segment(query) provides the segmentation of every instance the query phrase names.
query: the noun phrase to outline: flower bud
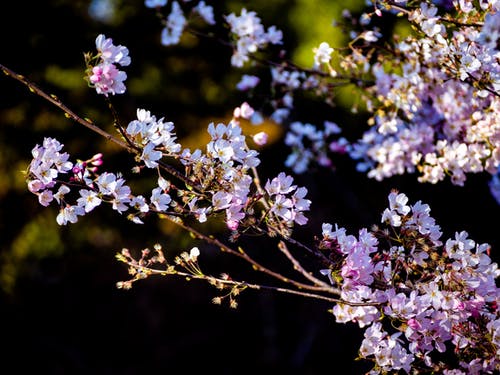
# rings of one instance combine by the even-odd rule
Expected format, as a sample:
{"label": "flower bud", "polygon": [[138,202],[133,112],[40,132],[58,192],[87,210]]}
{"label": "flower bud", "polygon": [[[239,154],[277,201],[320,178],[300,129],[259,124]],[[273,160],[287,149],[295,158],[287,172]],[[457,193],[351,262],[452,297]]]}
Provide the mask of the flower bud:
{"label": "flower bud", "polygon": [[264,132],[259,132],[253,136],[253,140],[258,146],[262,146],[266,144],[268,140],[268,134]]}

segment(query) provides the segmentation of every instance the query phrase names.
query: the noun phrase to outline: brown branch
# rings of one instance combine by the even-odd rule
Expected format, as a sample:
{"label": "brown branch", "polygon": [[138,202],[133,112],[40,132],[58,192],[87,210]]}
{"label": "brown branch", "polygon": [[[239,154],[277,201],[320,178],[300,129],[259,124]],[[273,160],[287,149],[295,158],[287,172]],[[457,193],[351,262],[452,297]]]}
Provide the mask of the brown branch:
{"label": "brown branch", "polygon": [[473,23],[475,22],[469,23],[461,22],[451,18],[440,17],[439,19],[444,22],[450,23],[456,25],[456,26],[473,27],[482,27],[485,25],[482,23]]}
{"label": "brown branch", "polygon": [[256,290],[267,290],[284,293],[322,300],[334,303],[338,303],[353,306],[379,306],[385,304],[378,302],[352,302],[337,298],[330,297],[319,294],[306,292],[280,287],[250,283],[243,281],[232,280],[213,277],[213,276],[194,274],[173,270],[161,270],[147,267],[128,261],[122,261],[127,265],[146,274],[159,275],[163,276],[168,275],[174,275],[190,279],[204,280],[204,281],[226,285],[244,287]]}
{"label": "brown branch", "polygon": [[130,146],[121,140],[113,136],[95,125],[91,120],[82,118],[76,114],[64,104],[60,100],[57,96],[48,94],[24,76],[13,71],[0,63],[0,68],[3,72],[6,75],[13,78],[28,87],[29,90],[39,96],[45,99],[56,106],[64,112],[65,116],[95,132],[112,142],[127,150],[129,153],[137,153],[137,149]]}
{"label": "brown branch", "polygon": [[114,125],[117,130],[125,140],[128,144],[129,146],[138,151],[139,151],[139,149],[130,139],[127,135],[119,119],[118,113],[117,112],[110,99],[106,96],[105,98],[114,120]]}
{"label": "brown branch", "polygon": [[272,277],[285,283],[291,284],[299,289],[302,289],[314,291],[321,291],[337,295],[340,295],[340,290],[329,285],[321,286],[305,284],[289,278],[279,273],[273,271],[262,265],[249,256],[243,249],[239,248],[237,251],[231,248],[212,236],[206,235],[189,226],[182,221],[167,215],[165,218],[189,232],[195,237],[217,247],[223,252],[227,253],[240,258],[244,260],[252,266],[254,270],[264,273]]}
{"label": "brown branch", "polygon": [[[80,117],[63,103],[61,101],[58,97],[52,94],[48,94],[38,86],[25,77],[0,64],[0,70],[6,75],[18,81],[28,87],[28,89],[32,92],[48,101],[63,111],[66,117],[71,119],[100,135],[131,153],[137,155],[141,154],[141,148],[128,142],[126,142],[114,136],[97,126],[89,119]],[[190,180],[174,168],[164,162],[158,161],[161,168],[171,175],[182,181],[187,185],[196,188]],[[113,116],[117,115],[113,112]]]}
{"label": "brown branch", "polygon": [[322,286],[329,288],[331,287],[330,285],[319,279],[318,279],[305,270],[302,266],[292,254],[291,254],[286,245],[283,241],[279,241],[278,247],[285,255],[290,261],[293,265],[294,269],[298,271],[300,273],[306,278],[310,281],[314,283],[315,285]]}

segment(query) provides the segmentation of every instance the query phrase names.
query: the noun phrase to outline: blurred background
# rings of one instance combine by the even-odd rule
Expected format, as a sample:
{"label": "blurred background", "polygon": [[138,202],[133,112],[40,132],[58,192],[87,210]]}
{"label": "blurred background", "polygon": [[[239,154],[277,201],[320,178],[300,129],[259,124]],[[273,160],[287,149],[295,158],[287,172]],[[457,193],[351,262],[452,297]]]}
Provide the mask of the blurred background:
{"label": "blurred background", "polygon": [[[201,282],[169,278],[152,278],[138,283],[129,291],[117,290],[116,282],[128,279],[126,267],[114,259],[123,246],[137,251],[158,242],[174,254],[200,245],[202,267],[235,273],[233,277],[251,281],[257,275],[237,259],[228,259],[162,221],[151,219],[144,225],[134,225],[107,207],[100,207],[71,226],[60,227],[56,223],[57,207],[40,207],[35,196],[28,192],[22,172],[28,167],[32,148],[48,136],[57,138],[73,157],[87,158],[98,152],[104,152],[103,171],[122,172],[133,187],[151,186],[155,176],[135,176],[130,172],[131,156],[65,117],[62,112],[12,79],[0,75],[0,330],[5,347],[0,353],[0,372],[16,374],[32,368],[39,374],[131,374],[212,371],[222,374],[239,374],[260,371],[315,374],[342,369],[345,374],[360,374],[368,368],[355,359],[362,335],[355,325],[336,325],[328,303],[275,293],[246,291],[239,297],[237,310],[211,304],[218,291]],[[230,120],[232,110],[247,98],[233,88],[246,71],[229,67],[231,50],[212,39],[186,35],[178,46],[166,47],[160,45],[161,24],[154,11],[145,7],[143,1],[107,0],[48,0],[33,2],[4,2],[0,11],[0,63],[25,76],[59,98],[80,116],[90,118],[103,128],[113,133],[112,117],[103,98],[87,87],[82,75],[85,69],[83,52],[95,52],[95,37],[100,33],[129,48],[132,64],[124,69],[128,74],[126,94],[111,99],[124,124],[135,118],[137,107],[174,122],[181,144],[198,148],[205,139],[207,123]],[[402,176],[378,183],[355,171],[352,160],[337,158],[335,171],[315,168],[294,178],[298,185],[307,186],[312,204],[309,224],[296,230],[296,236],[308,244],[320,233],[322,222],[338,223],[353,232],[379,221],[392,187],[406,193],[412,202],[427,202],[446,237],[465,229],[476,242],[492,244],[492,258],[499,261],[498,220],[500,209],[488,191],[488,176],[469,176],[465,187],[452,186],[448,181],[435,185],[417,184],[415,176]],[[238,12],[243,7],[257,11],[265,26],[275,25],[284,31],[284,48],[295,62],[307,67],[313,66],[312,48],[327,40],[332,45],[340,45],[344,38],[331,26],[344,7],[358,12],[364,1],[257,0],[216,2],[216,14]],[[365,126],[364,113],[353,115],[349,110],[349,97],[342,97],[335,109],[306,97],[295,114],[297,120],[320,125],[325,118],[344,126],[348,137],[361,134]],[[260,148],[262,180],[286,170],[283,163],[289,152],[283,143],[284,129],[267,121],[264,127],[272,135],[269,147]],[[269,267],[290,272],[285,260],[276,255],[274,244],[252,238],[243,240],[244,247]],[[207,227],[211,233],[225,239],[220,226]]]}

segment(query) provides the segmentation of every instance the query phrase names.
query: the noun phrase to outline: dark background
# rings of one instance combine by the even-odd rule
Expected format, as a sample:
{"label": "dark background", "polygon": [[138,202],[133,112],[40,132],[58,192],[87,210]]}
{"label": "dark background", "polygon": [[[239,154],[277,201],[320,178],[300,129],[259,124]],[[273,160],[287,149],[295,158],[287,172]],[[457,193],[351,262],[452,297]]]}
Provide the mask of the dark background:
{"label": "dark background", "polygon": [[[31,149],[46,136],[57,137],[74,157],[88,157],[103,150],[106,171],[124,171],[127,182],[135,177],[126,171],[132,161],[129,155],[64,117],[60,110],[30,92],[18,82],[2,75],[0,81],[0,330],[4,348],[0,353],[0,373],[16,374],[31,370],[38,374],[131,374],[185,372],[231,374],[265,372],[315,374],[342,369],[344,374],[357,374],[367,370],[363,363],[354,360],[363,335],[355,325],[337,325],[328,310],[332,307],[329,303],[270,292],[245,291],[239,298],[237,310],[211,304],[218,291],[202,282],[168,278],[152,278],[138,283],[129,291],[117,290],[115,283],[128,278],[126,267],[113,257],[123,247],[139,250],[159,242],[169,251],[189,250],[196,243],[174,228],[151,218],[143,227],[132,223],[103,206],[71,226],[59,227],[56,223],[57,208],[41,208],[35,196],[28,192],[21,172],[28,166]],[[89,1],[50,0],[34,2],[5,2],[0,11],[0,62],[52,92],[77,113],[112,131],[112,118],[103,100],[83,82],[83,52],[95,51],[95,38],[100,32],[129,48],[133,63],[124,69],[128,73],[127,94],[111,98],[124,123],[134,118],[136,108],[144,108],[175,123],[180,139],[197,144],[209,122],[229,118],[232,109],[246,99],[232,88],[243,72],[229,67],[230,50],[209,39],[185,38],[180,46],[165,48],[158,43],[161,27],[153,11],[143,6],[143,1],[118,1],[114,18],[106,22],[89,16]],[[296,237],[310,244],[314,235],[320,235],[322,222],[338,223],[352,232],[378,222],[392,187],[406,193],[413,204],[417,199],[429,204],[446,237],[464,229],[478,243],[491,243],[493,260],[499,261],[498,220],[500,209],[488,191],[488,176],[469,176],[464,187],[453,186],[447,181],[434,185],[417,184],[415,176],[397,177],[378,183],[354,171],[354,162],[338,157],[335,171],[312,168],[309,173],[295,177],[297,184],[307,186],[312,203],[309,224],[296,230]],[[292,51],[302,41],[298,25],[314,22],[313,13],[303,12],[299,20],[296,15],[302,1],[256,1],[253,5],[266,25],[274,24],[285,31],[285,49]],[[297,109],[297,119],[318,124],[331,117],[356,133],[364,126],[363,115],[353,116],[341,107],[333,109],[308,101]],[[207,246],[201,256],[204,269],[235,272],[235,278],[251,280],[258,276],[239,260],[225,258]],[[286,262],[276,254],[274,243],[248,237],[242,243],[255,257],[272,268],[290,272]],[[262,179],[279,174],[288,151],[280,138],[271,147],[260,150]],[[242,2],[217,3],[225,14],[246,4]],[[144,177],[135,182],[139,187],[155,181]],[[310,2],[311,9],[321,9],[322,1]],[[226,239],[216,226],[213,233]],[[300,257],[300,250],[292,249]]]}

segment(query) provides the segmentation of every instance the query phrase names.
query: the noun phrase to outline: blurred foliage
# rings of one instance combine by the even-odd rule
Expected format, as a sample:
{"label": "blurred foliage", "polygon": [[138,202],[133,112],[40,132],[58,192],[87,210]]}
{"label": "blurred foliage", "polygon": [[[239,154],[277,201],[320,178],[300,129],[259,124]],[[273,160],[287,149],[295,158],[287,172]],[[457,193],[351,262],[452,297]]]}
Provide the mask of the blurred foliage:
{"label": "blurred foliage", "polygon": [[20,230],[16,238],[12,241],[10,251],[6,252],[2,252],[2,266],[0,270],[0,279],[3,289],[8,292],[12,292],[21,267],[30,262],[36,263],[41,258],[53,256],[60,256],[64,250],[64,245],[61,240],[59,227],[55,221],[51,210],[40,214],[28,221]]}
{"label": "blurred foliage", "polygon": [[[334,26],[334,22],[342,21],[342,11],[348,9],[354,13],[360,10],[366,2],[363,0],[352,0],[348,2],[321,0],[313,1],[301,0],[297,0],[295,5],[291,10],[288,17],[297,34],[297,47],[294,51],[292,60],[301,66],[308,67],[312,67],[314,61],[312,52],[313,48],[318,47],[320,43],[324,41],[328,42],[331,47],[338,48],[345,47],[349,37],[340,29]],[[304,16],[314,14],[314,19]]]}
{"label": "blurred foliage", "polygon": [[[174,254],[198,243],[165,220],[150,219],[142,226],[133,224],[107,207],[100,207],[74,225],[61,228],[55,223],[57,209],[40,207],[35,196],[27,191],[23,174],[29,163],[32,148],[47,136],[58,138],[73,157],[85,159],[100,151],[104,153],[103,171],[122,172],[132,187],[147,193],[156,178],[153,172],[135,176],[130,170],[132,156],[65,117],[59,109],[31,93],[15,81],[2,75],[0,79],[0,174],[0,291],[5,304],[0,317],[6,326],[1,329],[10,345],[5,357],[13,362],[20,352],[38,362],[39,373],[106,374],[136,374],[148,371],[167,371],[170,362],[181,366],[198,358],[205,368],[233,374],[250,362],[258,369],[315,373],[332,364],[332,356],[358,369],[352,362],[356,352],[357,333],[342,326],[334,328],[334,319],[327,315],[328,304],[311,304],[293,297],[245,294],[242,298],[243,309],[234,312],[209,305],[215,291],[204,286],[190,287],[176,280],[149,280],[129,293],[115,290],[114,283],[127,277],[122,265],[114,262],[114,253],[124,247],[138,250],[159,241]],[[95,38],[100,33],[129,48],[133,64],[126,68],[128,93],[110,98],[124,125],[136,117],[136,108],[143,108],[174,123],[182,145],[193,148],[200,147],[207,141],[206,125],[210,122],[227,121],[246,96],[233,88],[243,73],[265,72],[267,68],[255,64],[240,70],[229,67],[231,50],[209,37],[185,36],[180,45],[168,48],[160,45],[161,24],[153,9],[147,9],[142,0],[49,0],[41,2],[5,2],[0,13],[0,62],[32,80],[49,93],[54,94],[79,115],[90,119],[113,134],[113,119],[105,103],[83,80],[84,65],[83,52],[95,51]],[[439,186],[418,186],[411,175],[377,183],[354,171],[354,163],[339,157],[336,171],[311,168],[310,173],[296,177],[297,184],[307,186],[313,203],[310,225],[296,231],[297,238],[311,241],[311,233],[319,234],[322,221],[337,222],[353,231],[378,221],[390,188],[398,187],[413,200],[421,199],[430,204],[437,221],[447,225],[444,232],[466,229],[480,242],[497,242],[495,220],[481,224],[487,211],[496,218],[499,212],[481,176],[473,177],[464,189],[444,183]],[[364,1],[289,0],[215,1],[216,13],[239,12],[242,7],[256,11],[266,26],[275,25],[284,31],[284,47],[295,62],[310,68],[313,60],[312,48],[324,40],[337,47],[346,40],[331,25],[345,6],[357,11]],[[258,128],[243,121],[244,133],[251,135],[263,129],[270,134],[269,147],[260,147],[262,180],[284,170],[283,163],[288,152],[282,141],[285,129],[267,121]],[[336,110],[311,100],[297,106],[296,119],[313,122],[327,119],[359,129],[364,117],[349,114],[350,92],[342,95]],[[242,244],[279,269],[282,259],[276,259],[267,251],[270,245],[255,237]],[[248,268],[217,257],[215,249],[206,249],[206,266],[249,272]],[[214,233],[224,230],[220,223],[210,222],[204,228]],[[29,364],[17,361],[18,370]]]}

